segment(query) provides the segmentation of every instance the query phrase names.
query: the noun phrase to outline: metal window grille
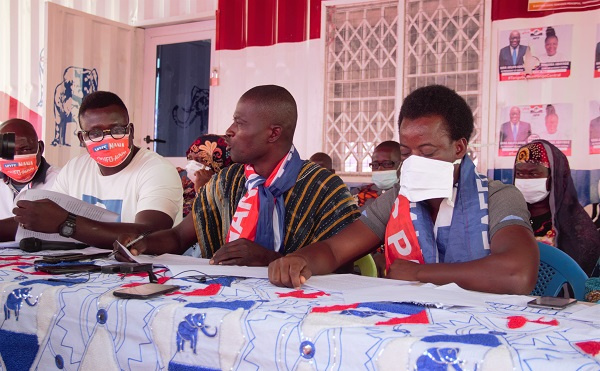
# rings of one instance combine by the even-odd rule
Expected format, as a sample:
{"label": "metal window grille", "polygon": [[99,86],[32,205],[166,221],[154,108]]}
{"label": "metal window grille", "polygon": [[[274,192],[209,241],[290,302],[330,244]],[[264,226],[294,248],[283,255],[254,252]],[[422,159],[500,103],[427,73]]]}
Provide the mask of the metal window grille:
{"label": "metal window grille", "polygon": [[481,105],[483,70],[483,50],[484,0],[406,0],[405,17],[404,84],[404,96],[417,88],[432,84],[442,84],[454,89],[465,99],[473,111],[475,120],[475,130],[470,140],[470,154],[476,163],[480,153],[481,135]]}
{"label": "metal window grille", "polygon": [[375,145],[383,141],[392,139],[396,128],[394,117],[396,96],[398,1],[327,8],[327,23],[328,33],[326,47],[326,104],[324,137],[325,151],[332,157],[334,168],[342,172],[369,172],[370,156]]}

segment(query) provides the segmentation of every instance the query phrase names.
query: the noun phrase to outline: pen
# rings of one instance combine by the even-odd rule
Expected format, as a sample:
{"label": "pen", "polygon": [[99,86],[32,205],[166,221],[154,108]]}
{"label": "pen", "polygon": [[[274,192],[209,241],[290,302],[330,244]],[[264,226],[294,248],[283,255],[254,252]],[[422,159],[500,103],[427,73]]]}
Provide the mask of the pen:
{"label": "pen", "polygon": [[143,233],[125,245],[125,249],[126,247],[127,249],[132,246],[136,243],[138,242],[146,236],[147,235]]}

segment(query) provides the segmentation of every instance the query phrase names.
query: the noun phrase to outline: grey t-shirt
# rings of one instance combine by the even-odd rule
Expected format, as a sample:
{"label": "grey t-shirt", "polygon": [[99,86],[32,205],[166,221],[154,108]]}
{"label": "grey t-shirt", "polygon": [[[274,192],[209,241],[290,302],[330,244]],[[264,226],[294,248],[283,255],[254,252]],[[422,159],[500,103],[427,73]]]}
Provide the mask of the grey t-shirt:
{"label": "grey t-shirt", "polygon": [[[498,230],[504,227],[512,225],[518,225],[523,226],[531,230],[530,219],[530,214],[527,208],[527,205],[520,191],[512,185],[508,185],[496,180],[491,180],[488,185],[488,217],[489,235],[490,241]],[[383,241],[385,237],[385,230],[396,198],[397,198],[400,187],[397,183],[393,189],[383,194],[379,197],[363,211],[360,220],[365,224]]]}

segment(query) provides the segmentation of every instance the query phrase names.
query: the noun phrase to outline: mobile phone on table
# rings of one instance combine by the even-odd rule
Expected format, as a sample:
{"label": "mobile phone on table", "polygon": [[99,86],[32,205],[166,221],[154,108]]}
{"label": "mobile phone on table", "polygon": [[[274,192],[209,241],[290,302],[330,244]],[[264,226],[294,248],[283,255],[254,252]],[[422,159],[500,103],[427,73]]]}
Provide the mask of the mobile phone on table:
{"label": "mobile phone on table", "polygon": [[70,264],[68,265],[46,265],[36,266],[36,270],[52,274],[63,274],[74,273],[91,272],[95,272],[100,271],[101,267],[97,265],[93,264]]}
{"label": "mobile phone on table", "polygon": [[106,251],[108,252],[104,252],[92,254],[74,253],[70,253],[54,255],[50,255],[42,256],[41,260],[37,260],[33,263],[56,263],[72,261],[88,260],[100,258],[105,258],[110,255],[111,251]]}
{"label": "mobile phone on table", "polygon": [[123,289],[115,290],[113,293],[114,296],[122,298],[133,299],[146,299],[154,297],[175,291],[179,289],[180,287],[176,285],[170,285],[150,283],[140,285]]}
{"label": "mobile phone on table", "polygon": [[530,301],[526,304],[530,307],[551,309],[561,310],[577,302],[577,299],[556,297],[543,296]]}

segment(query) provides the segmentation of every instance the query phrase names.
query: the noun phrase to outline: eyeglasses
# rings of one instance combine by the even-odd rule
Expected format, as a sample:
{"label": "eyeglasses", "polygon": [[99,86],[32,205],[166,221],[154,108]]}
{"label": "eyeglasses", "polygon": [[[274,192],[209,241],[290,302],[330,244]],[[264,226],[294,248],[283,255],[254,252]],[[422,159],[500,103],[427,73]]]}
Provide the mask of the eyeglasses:
{"label": "eyeglasses", "polygon": [[379,162],[375,161],[371,163],[369,163],[369,167],[373,168],[371,169],[374,170],[378,170],[380,167],[390,169],[395,167],[396,163],[396,162],[390,160],[386,160],[386,161]]}
{"label": "eyeglasses", "polygon": [[81,130],[80,133],[84,134],[88,137],[90,141],[94,142],[98,142],[102,141],[108,132],[114,139],[121,139],[129,133],[129,129],[132,124],[130,123],[125,126],[113,126],[112,128],[103,130],[99,129],[94,129],[87,131]]}

